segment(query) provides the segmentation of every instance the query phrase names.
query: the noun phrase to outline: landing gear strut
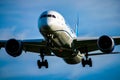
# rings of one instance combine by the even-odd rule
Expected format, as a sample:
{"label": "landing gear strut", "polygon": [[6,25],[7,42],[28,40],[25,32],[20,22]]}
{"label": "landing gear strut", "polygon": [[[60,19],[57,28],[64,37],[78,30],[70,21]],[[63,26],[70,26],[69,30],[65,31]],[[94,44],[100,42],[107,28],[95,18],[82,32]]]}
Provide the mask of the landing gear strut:
{"label": "landing gear strut", "polygon": [[90,58],[88,58],[88,51],[86,47],[85,52],[85,60],[83,57],[82,62],[82,66],[85,67],[85,65],[90,65],[88,66],[92,67],[92,59]]}
{"label": "landing gear strut", "polygon": [[42,60],[43,61],[37,60],[37,64],[39,69],[43,66],[45,66],[45,68],[48,68],[48,61],[46,60],[44,60],[44,55],[42,51],[40,56]]}
{"label": "landing gear strut", "polygon": [[55,47],[53,45],[52,39],[54,38],[54,35],[52,34],[48,34],[47,37],[48,37],[47,40],[47,46],[51,47]]}

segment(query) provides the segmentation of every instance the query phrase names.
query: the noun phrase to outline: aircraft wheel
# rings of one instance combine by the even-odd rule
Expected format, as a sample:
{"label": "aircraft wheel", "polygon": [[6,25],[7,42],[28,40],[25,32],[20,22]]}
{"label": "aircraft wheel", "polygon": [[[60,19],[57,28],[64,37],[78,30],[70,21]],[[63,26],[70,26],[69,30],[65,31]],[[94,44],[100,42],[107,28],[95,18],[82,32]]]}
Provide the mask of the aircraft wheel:
{"label": "aircraft wheel", "polygon": [[48,67],[48,61],[46,59],[44,62],[44,65],[47,69]]}
{"label": "aircraft wheel", "polygon": [[85,61],[83,57],[82,62],[82,66],[85,67]]}
{"label": "aircraft wheel", "polygon": [[41,68],[42,64],[39,59],[38,61],[37,59],[37,63],[39,70]]}
{"label": "aircraft wheel", "polygon": [[93,59],[89,58],[88,63],[91,68],[92,66],[92,60]]}

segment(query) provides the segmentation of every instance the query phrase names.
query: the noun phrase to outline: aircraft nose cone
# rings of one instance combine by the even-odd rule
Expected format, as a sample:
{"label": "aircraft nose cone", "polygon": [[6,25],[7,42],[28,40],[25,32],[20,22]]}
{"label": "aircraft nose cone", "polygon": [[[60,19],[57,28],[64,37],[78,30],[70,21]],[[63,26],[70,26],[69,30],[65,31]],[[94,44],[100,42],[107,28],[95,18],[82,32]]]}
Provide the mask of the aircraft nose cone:
{"label": "aircraft nose cone", "polygon": [[38,23],[38,27],[40,31],[47,31],[51,30],[51,26],[53,25],[53,20],[49,18],[44,18],[46,19],[40,19]]}
{"label": "aircraft nose cone", "polygon": [[46,19],[40,19],[38,23],[40,27],[41,26],[48,25],[48,26],[52,24],[53,20],[49,18],[44,18]]}

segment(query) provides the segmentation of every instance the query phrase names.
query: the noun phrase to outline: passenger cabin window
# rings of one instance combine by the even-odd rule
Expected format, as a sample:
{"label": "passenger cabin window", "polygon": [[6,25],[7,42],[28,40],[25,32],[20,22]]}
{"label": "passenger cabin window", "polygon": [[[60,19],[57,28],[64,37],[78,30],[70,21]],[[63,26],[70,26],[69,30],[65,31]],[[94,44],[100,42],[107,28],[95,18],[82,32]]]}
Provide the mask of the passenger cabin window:
{"label": "passenger cabin window", "polygon": [[40,18],[48,17],[57,18],[53,15],[50,14],[46,15],[42,15]]}

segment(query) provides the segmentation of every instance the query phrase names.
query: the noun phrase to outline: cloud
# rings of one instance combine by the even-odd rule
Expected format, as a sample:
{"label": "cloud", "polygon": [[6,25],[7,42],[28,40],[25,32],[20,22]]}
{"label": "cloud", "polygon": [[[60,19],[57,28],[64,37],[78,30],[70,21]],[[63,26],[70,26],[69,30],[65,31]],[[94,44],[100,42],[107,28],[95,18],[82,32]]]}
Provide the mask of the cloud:
{"label": "cloud", "polygon": [[0,29],[1,34],[0,35],[0,39],[8,39],[14,37],[14,36],[13,32],[15,31],[15,26],[11,26],[13,27],[5,28]]}
{"label": "cloud", "polygon": [[[0,35],[0,39],[18,38],[19,39],[36,38],[40,38],[39,32],[37,26],[37,21],[39,16],[42,11],[50,9],[52,9],[56,10],[62,14],[70,24],[71,25],[73,25],[75,21],[73,20],[76,19],[76,13],[79,12],[80,14],[80,26],[79,30],[82,37],[82,35],[89,37],[90,36],[97,36],[102,34],[106,32],[107,30],[107,34],[116,35],[116,33],[119,33],[119,25],[120,27],[119,18],[120,20],[119,11],[119,1],[113,0],[108,1],[108,0],[101,1],[95,0],[90,0],[92,1],[86,0],[76,0],[78,1],[73,0],[69,1],[69,0],[64,1],[60,0],[60,1],[53,0],[48,2],[45,0],[33,0],[35,1],[29,0],[19,0],[21,1],[16,0],[12,1],[6,0],[7,1],[4,0],[0,1],[0,5],[2,5],[2,7],[0,7],[0,30],[1,34]],[[99,56],[92,57],[93,61],[93,68],[85,67],[87,68],[82,68],[81,64],[73,65],[69,65],[64,62],[61,58],[55,57],[46,57],[46,58],[49,62],[50,67],[49,68],[49,69],[42,68],[40,71],[37,67],[37,66],[36,62],[39,58],[38,54],[28,53],[23,53],[20,57],[14,58],[13,58],[6,54],[6,52],[2,48],[0,59],[0,78],[4,79],[8,79],[12,78],[12,79],[24,77],[28,77],[32,76],[33,77],[37,77],[37,79],[40,79],[44,77],[46,78],[47,77],[55,79],[61,78],[68,79],[81,79],[84,77],[89,78],[96,75],[98,72],[100,76],[108,74],[110,74],[106,72],[105,74],[104,72],[108,67],[112,74],[112,72],[116,72],[120,73],[117,71],[119,68],[119,55],[115,55]],[[117,67],[113,66],[111,65],[116,65]],[[92,76],[88,75],[92,74]],[[109,28],[112,27],[111,29]],[[118,49],[119,51],[119,46]]]}
{"label": "cloud", "polygon": [[22,39],[27,38],[28,34],[29,36],[30,31],[29,30],[25,30],[17,32],[16,33],[17,29],[16,26],[11,26],[13,27],[9,27],[0,29],[1,34],[0,35],[0,39],[5,40],[7,40],[11,38]]}

